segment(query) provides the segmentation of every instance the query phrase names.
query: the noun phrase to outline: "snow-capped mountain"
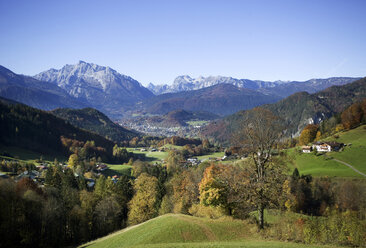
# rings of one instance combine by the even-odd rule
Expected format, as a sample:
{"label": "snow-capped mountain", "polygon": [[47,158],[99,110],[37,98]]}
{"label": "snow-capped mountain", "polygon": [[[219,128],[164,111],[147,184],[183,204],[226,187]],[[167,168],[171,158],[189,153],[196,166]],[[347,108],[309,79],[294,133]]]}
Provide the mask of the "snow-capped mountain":
{"label": "snow-capped mountain", "polygon": [[142,86],[139,82],[128,76],[121,74],[109,67],[100,66],[95,64],[79,61],[79,63],[75,65],[66,65],[59,70],[53,69],[40,73],[33,77],[39,80],[50,82],[56,84],[63,89],[67,91],[70,95],[87,103],[88,105],[105,112],[110,115],[121,114],[125,107],[130,106],[138,101],[154,96],[149,90]]}
{"label": "snow-capped mountain", "polygon": [[299,91],[305,91],[312,93],[322,90],[333,85],[341,85],[349,83],[360,78],[356,78],[340,77],[324,79],[313,79],[301,82],[295,81],[272,81],[274,82],[267,81],[243,79],[238,79],[230,77],[215,76],[192,78],[187,75],[177,77],[171,85],[159,85],[149,84],[148,89],[157,95],[168,93],[172,93],[195,90],[204,88],[219,84],[231,84],[240,88],[245,88],[259,91],[264,93],[273,94],[283,97],[285,97]]}
{"label": "snow-capped mountain", "polygon": [[244,79],[238,79],[230,77],[219,76],[215,76],[192,78],[186,74],[182,76],[178,76],[174,81],[172,85],[157,85],[149,84],[148,89],[155,93],[157,95],[167,93],[172,93],[184,91],[188,91],[200,89],[210,87],[219,84],[231,84],[240,88],[254,89],[255,90],[264,87],[268,88],[276,86],[286,82],[280,81],[270,82],[264,81]]}

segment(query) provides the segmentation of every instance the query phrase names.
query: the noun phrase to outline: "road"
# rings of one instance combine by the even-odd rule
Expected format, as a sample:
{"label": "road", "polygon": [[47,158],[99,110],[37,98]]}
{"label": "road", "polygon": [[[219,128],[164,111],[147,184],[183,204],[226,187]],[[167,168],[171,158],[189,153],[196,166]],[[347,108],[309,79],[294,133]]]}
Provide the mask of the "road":
{"label": "road", "polygon": [[347,166],[353,170],[357,173],[365,177],[366,177],[366,174],[358,170],[351,165],[343,161],[333,158],[332,159]]}

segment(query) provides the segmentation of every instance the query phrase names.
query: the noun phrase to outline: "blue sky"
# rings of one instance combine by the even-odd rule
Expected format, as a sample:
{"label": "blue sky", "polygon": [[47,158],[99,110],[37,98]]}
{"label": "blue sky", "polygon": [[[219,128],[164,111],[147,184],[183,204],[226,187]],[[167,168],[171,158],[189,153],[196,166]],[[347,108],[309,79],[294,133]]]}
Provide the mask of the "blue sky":
{"label": "blue sky", "polygon": [[60,68],[66,64],[74,64],[81,60],[111,67],[124,74],[131,76],[146,85],[150,82],[157,84],[172,83],[177,75],[203,76],[218,75],[261,80],[303,80],[336,76],[366,76],[366,1],[345,0],[263,1],[258,0],[248,1],[215,0],[203,1],[180,1],[176,0],[164,1],[114,1],[110,0],[98,1],[87,0],[59,1],[0,0],[0,64],[20,74],[32,75],[50,68]]}

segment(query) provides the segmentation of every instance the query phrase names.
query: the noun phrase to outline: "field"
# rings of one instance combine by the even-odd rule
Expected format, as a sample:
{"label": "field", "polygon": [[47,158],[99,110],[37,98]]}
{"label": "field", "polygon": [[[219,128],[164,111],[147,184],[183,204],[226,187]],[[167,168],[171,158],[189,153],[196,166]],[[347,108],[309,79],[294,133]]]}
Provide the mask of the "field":
{"label": "field", "polygon": [[208,154],[210,155],[197,156],[198,159],[202,161],[209,159],[210,157],[215,158],[221,158],[226,154],[223,152],[215,152],[217,153]]}
{"label": "field", "polygon": [[107,177],[109,176],[111,177],[115,175],[120,176],[122,175],[131,176],[131,170],[132,166],[124,164],[107,164],[109,168],[110,169],[106,169],[108,170],[103,171],[103,175]]}
{"label": "field", "polygon": [[335,141],[347,144],[353,144],[350,146],[346,146],[343,151],[337,152],[331,152],[324,155],[316,156],[313,154],[307,154],[299,153],[298,151],[300,147],[289,149],[289,155],[294,158],[294,164],[288,166],[292,169],[296,167],[298,168],[301,174],[310,174],[314,176],[346,177],[365,178],[348,167],[331,159],[335,158],[350,164],[361,172],[366,173],[366,132],[365,125],[352,130],[339,133],[335,136],[329,137],[323,141]]}
{"label": "field", "polygon": [[138,225],[127,228],[91,242],[80,246],[93,248],[102,247],[200,247],[242,247],[246,248],[257,247],[291,248],[314,247],[335,247],[333,246],[308,245],[286,242],[281,242],[261,239],[256,229],[256,226],[245,221],[237,220],[226,218],[215,220],[200,218],[178,214],[169,214],[161,216]]}
{"label": "field", "polygon": [[159,151],[154,152],[146,151],[144,152],[140,151],[141,148],[137,148],[138,150],[135,150],[135,148],[127,148],[128,153],[129,152],[132,152],[136,154],[144,154],[146,156],[146,160],[151,162],[160,161],[163,159],[166,159],[168,156],[168,152],[157,152]]}

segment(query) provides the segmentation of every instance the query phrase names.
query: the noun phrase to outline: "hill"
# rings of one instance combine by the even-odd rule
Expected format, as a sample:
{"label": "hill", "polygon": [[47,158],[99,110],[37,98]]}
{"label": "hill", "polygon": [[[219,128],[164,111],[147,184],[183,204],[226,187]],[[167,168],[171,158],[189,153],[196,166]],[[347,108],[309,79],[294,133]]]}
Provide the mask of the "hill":
{"label": "hill", "polygon": [[366,179],[363,175],[355,171],[341,162],[347,163],[362,173],[366,173],[366,162],[364,158],[366,143],[366,125],[362,125],[354,129],[337,133],[319,141],[334,141],[348,145],[339,151],[335,151],[324,154],[318,154],[316,155],[312,153],[307,154],[301,152],[301,147],[289,148],[288,153],[293,159],[293,163],[289,164],[291,170],[288,172],[292,173],[293,169],[297,168],[301,174],[310,174],[314,176],[343,177],[347,178],[348,177]]}
{"label": "hill", "polygon": [[229,84],[219,84],[213,86],[197,90],[164,94],[147,99],[136,105],[137,109],[152,114],[167,114],[167,113],[178,109],[182,109],[192,111],[204,111],[213,113],[219,115],[226,115],[234,113],[237,111],[245,109],[249,109],[263,104],[276,102],[281,97],[261,93],[254,90],[242,88]]}
{"label": "hill", "polygon": [[113,122],[105,115],[97,110],[92,108],[76,109],[62,109],[60,108],[55,110],[51,111],[51,113],[69,122],[73,125],[80,128],[96,133],[106,138],[116,142],[120,142],[128,140],[139,135],[137,133],[126,129],[119,125]]}
{"label": "hill", "polygon": [[278,248],[282,247],[286,248],[309,247],[325,247],[314,245],[305,245],[293,243],[261,240],[255,230],[254,224],[239,220],[233,220],[228,218],[224,219],[213,220],[178,214],[169,214],[161,216],[138,225],[127,228],[107,236],[83,245],[79,247],[111,247],[182,247],[249,247],[271,247]]}
{"label": "hill", "polygon": [[73,97],[69,95],[66,91],[54,84],[38,80],[27,76],[16,74],[13,72],[2,66],[0,66],[0,96],[9,99],[26,104],[33,107],[45,110],[49,110],[61,107],[77,108],[81,108],[86,106],[85,104]]}
{"label": "hill", "polygon": [[[317,93],[311,94],[304,92],[296,93],[275,103],[263,105],[261,107],[271,110],[276,115],[282,118],[287,129],[287,136],[297,136],[302,129],[309,123],[314,123],[316,124],[329,117],[344,110],[348,106],[366,97],[366,77],[346,85],[340,86],[333,86]],[[208,126],[201,132],[205,136],[219,141],[228,143],[228,138],[234,133],[239,126],[240,122],[245,114],[245,111],[240,111]]]}
{"label": "hill", "polygon": [[33,108],[23,104],[14,104],[14,102],[1,98],[0,105],[0,138],[1,136],[0,143],[6,146],[13,146],[45,154],[60,154],[60,152],[65,150],[61,143],[61,136],[71,139],[84,142],[93,140],[96,146],[103,147],[110,156],[112,156],[112,149],[115,143],[101,136],[76,127],[63,119],[59,118],[48,112]]}
{"label": "hill", "polygon": [[122,116],[127,106],[131,106],[135,103],[139,101],[153,96],[153,93],[141,85],[139,82],[128,76],[121,74],[109,67],[100,66],[95,64],[79,61],[79,63],[74,65],[66,65],[62,68],[58,70],[54,69],[47,70],[34,76],[34,78],[44,81],[46,81],[58,86],[66,91],[70,95],[85,103],[87,106],[95,108],[107,114],[108,116],[117,118]]}

